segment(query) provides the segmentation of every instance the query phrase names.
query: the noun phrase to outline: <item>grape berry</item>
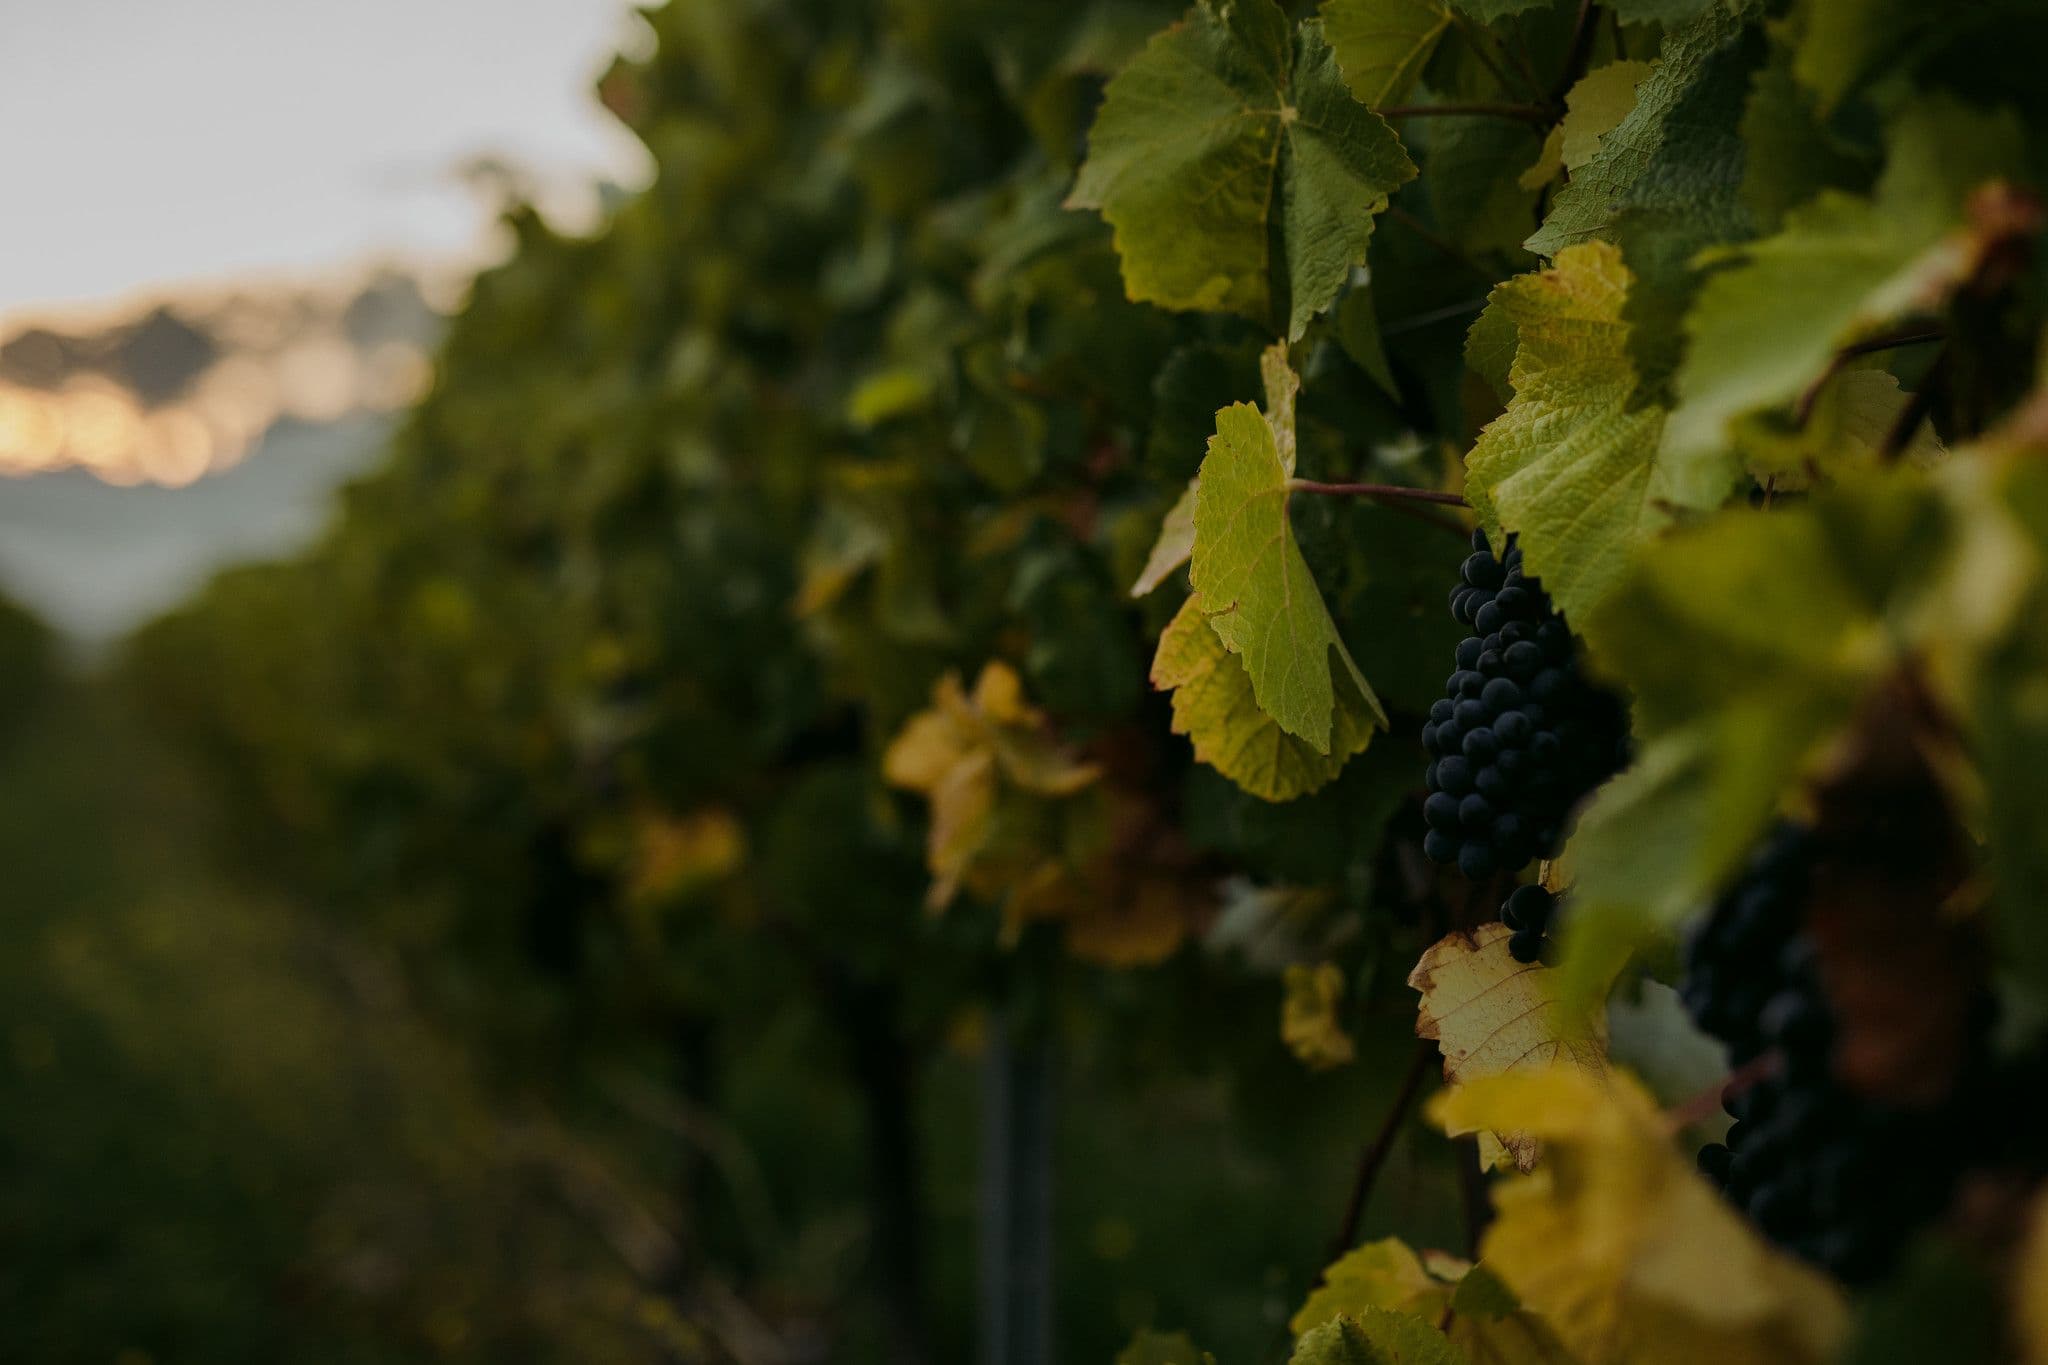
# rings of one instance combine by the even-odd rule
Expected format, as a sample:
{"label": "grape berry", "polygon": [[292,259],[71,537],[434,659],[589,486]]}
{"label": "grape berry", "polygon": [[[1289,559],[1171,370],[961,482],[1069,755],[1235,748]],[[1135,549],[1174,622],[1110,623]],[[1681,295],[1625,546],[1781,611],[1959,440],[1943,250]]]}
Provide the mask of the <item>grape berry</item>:
{"label": "grape berry", "polygon": [[1553,920],[1558,904],[1558,896],[1540,885],[1532,883],[1518,887],[1510,895],[1501,910],[1501,920],[1512,932],[1509,939],[1509,953],[1518,963],[1529,964],[1542,959],[1546,932]]}
{"label": "grape berry", "polygon": [[1471,880],[1520,869],[1533,858],[1556,853],[1571,809],[1581,797],[1618,768],[1625,757],[1626,722],[1618,699],[1580,674],[1570,631],[1536,578],[1523,573],[1521,552],[1510,535],[1503,558],[1494,557],[1483,532],[1475,532],[1450,603],[1454,617],[1474,632],[1456,647],[1456,668],[1421,735],[1428,754],[1425,853],[1436,862],[1455,865]]}
{"label": "grape berry", "polygon": [[1711,1144],[1698,1153],[1701,1171],[1773,1241],[1851,1283],[1865,1283],[1887,1272],[1911,1234],[1941,1212],[1968,1158],[1969,1108],[1983,1099],[1984,1086],[1969,1079],[1945,1105],[1911,1111],[1877,1104],[1852,1092],[1836,1078],[1832,1063],[1835,1029],[1812,941],[1803,928],[1816,852],[1813,833],[1787,822],[1769,835],[1686,944],[1682,999],[1701,1028],[1725,1042],[1737,1069],[1761,1063],[1767,1071],[1724,1095],[1725,1109],[1735,1120],[1724,1144]]}

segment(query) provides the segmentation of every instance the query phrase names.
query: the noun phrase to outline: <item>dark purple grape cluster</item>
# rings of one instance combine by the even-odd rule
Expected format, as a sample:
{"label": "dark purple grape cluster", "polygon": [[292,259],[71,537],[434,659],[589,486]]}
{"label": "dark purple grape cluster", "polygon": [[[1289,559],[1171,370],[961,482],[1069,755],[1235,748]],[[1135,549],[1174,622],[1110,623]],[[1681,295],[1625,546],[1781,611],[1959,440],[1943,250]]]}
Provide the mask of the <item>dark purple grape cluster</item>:
{"label": "dark purple grape cluster", "polygon": [[1782,821],[1760,842],[1743,871],[1693,929],[1685,945],[1681,999],[1699,1027],[1728,1046],[1732,1066],[1742,1067],[1777,1045],[1801,1042],[1818,1046],[1824,1057],[1829,1039],[1808,1036],[1820,1027],[1812,1015],[1814,980],[1810,942],[1801,934],[1811,878],[1812,836],[1804,826]]}
{"label": "dark purple grape cluster", "polygon": [[1559,897],[1539,884],[1532,883],[1517,887],[1502,906],[1500,919],[1510,929],[1509,952],[1516,962],[1526,964],[1535,963],[1544,956],[1545,935],[1554,918]]}
{"label": "dark purple grape cluster", "polygon": [[1735,1120],[1724,1143],[1710,1144],[1699,1153],[1700,1168],[1771,1240],[1850,1283],[1866,1283],[1887,1272],[1908,1239],[1942,1209],[1969,1154],[1957,1138],[1963,1106],[1973,1102],[1968,1085],[1946,1106],[1910,1111],[1879,1106],[1851,1092],[1836,1079],[1832,1062],[1835,1027],[1804,920],[1814,858],[1814,838],[1805,828],[1785,822],[1774,829],[1686,943],[1681,996],[1700,1028],[1725,1042],[1737,1068],[1770,1055],[1775,1067],[1724,1096],[1726,1110]]}
{"label": "dark purple grape cluster", "polygon": [[1582,676],[1569,629],[1536,578],[1524,575],[1521,552],[1511,535],[1501,558],[1493,555],[1483,532],[1475,532],[1450,603],[1454,617],[1474,632],[1456,647],[1456,668],[1421,735],[1428,754],[1425,853],[1439,863],[1454,864],[1471,880],[1520,869],[1533,858],[1557,852],[1573,805],[1626,761],[1627,719],[1616,696]]}

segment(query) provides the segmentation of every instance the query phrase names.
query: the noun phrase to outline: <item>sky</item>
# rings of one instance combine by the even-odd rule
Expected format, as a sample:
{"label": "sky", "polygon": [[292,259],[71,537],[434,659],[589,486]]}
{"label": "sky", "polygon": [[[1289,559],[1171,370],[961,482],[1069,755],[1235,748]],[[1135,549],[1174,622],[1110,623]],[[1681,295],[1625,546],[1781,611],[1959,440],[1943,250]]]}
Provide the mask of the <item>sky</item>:
{"label": "sky", "polygon": [[[524,171],[544,210],[572,223],[602,179],[637,187],[650,174],[643,148],[597,104],[591,87],[619,50],[647,39],[625,0],[0,0],[0,586],[88,647],[114,638],[232,561],[289,552],[328,517],[335,487],[377,458],[391,416],[422,383],[437,321],[413,318],[388,342],[355,336],[347,306],[378,280],[455,286],[496,251],[493,198],[464,182],[459,168],[485,157]],[[178,393],[154,398],[114,368],[87,362],[39,379],[15,362],[60,333],[81,356],[116,354],[162,310],[208,335],[213,358]]]}
{"label": "sky", "polygon": [[647,173],[639,146],[596,105],[589,87],[617,50],[639,36],[623,0],[74,0],[0,0],[0,308],[0,328],[30,312],[114,302],[150,289],[322,272],[377,256],[458,260],[479,250],[488,221],[486,207],[453,173],[464,161],[488,154],[535,171],[542,185],[580,186],[602,176],[637,185]]}

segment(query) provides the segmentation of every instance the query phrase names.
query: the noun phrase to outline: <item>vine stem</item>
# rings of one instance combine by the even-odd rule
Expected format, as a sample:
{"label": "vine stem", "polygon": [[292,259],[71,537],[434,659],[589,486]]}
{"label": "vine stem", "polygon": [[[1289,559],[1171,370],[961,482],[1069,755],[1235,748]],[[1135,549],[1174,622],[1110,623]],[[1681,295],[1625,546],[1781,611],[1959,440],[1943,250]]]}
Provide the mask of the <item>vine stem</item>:
{"label": "vine stem", "polygon": [[1470,506],[1460,494],[1399,485],[1357,482],[1325,482],[1292,477],[1288,482],[1289,490],[1335,496],[1354,496],[1383,501],[1415,501],[1463,507]]}
{"label": "vine stem", "polygon": [[1580,0],[1568,54],[1551,91],[1552,104],[1561,103],[1569,91],[1584,73],[1597,29],[1595,5],[1592,0]]}
{"label": "vine stem", "polygon": [[[1428,1040],[1419,1040],[1394,1099],[1378,1130],[1362,1151],[1340,1225],[1325,1259],[1326,1266],[1350,1250],[1355,1242],[1365,1206],[1397,1138],[1403,1122],[1413,1107],[1431,1063],[1439,1056],[1436,1044]],[[1320,1273],[1316,1284],[1323,1283]]]}
{"label": "vine stem", "polygon": [[1383,106],[1376,111],[1385,119],[1436,116],[1490,116],[1542,125],[1552,122],[1552,111],[1544,106],[1534,104],[1478,102]]}

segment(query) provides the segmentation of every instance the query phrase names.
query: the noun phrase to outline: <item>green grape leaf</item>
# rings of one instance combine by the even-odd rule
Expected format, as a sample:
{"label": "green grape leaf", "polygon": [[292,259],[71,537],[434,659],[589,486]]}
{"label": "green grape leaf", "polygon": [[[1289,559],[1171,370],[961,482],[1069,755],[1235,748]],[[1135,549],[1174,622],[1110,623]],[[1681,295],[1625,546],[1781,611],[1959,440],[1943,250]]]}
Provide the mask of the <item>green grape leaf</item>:
{"label": "green grape leaf", "polygon": [[1648,392],[1660,389],[1679,359],[1680,321],[1699,279],[1697,256],[1706,248],[1747,238],[1754,229],[1740,191],[1745,152],[1738,124],[1764,45],[1759,30],[1746,24],[1750,3],[1714,11],[1669,35],[1659,64],[1635,88],[1635,104],[1600,139],[1596,150],[1559,193],[1553,213],[1530,246],[1547,254],[1572,241],[1603,239],[1620,246],[1635,281],[1625,307],[1637,367]]}
{"label": "green grape leaf", "polygon": [[1324,0],[1319,13],[1327,40],[1334,53],[1346,83],[1354,97],[1372,108],[1399,101],[1412,87],[1452,20],[1443,0]]}
{"label": "green grape leaf", "polygon": [[1637,87],[1653,73],[1652,63],[1635,60],[1619,60],[1594,69],[1581,78],[1566,95],[1566,113],[1559,126],[1561,134],[1560,158],[1564,168],[1574,172],[1593,160],[1602,139],[1635,109]]}
{"label": "green grape leaf", "polygon": [[1789,401],[1825,370],[1837,348],[1873,333],[1898,317],[1934,307],[1974,268],[1986,241],[2015,227],[1995,215],[1966,224],[1961,213],[1968,190],[2019,161],[2020,131],[2011,115],[1985,115],[1932,99],[1911,106],[1892,127],[1890,159],[1872,199],[1828,191],[1786,215],[1780,232],[1725,254],[1733,263],[1706,281],[1686,323],[1691,345],[1676,380],[1679,398],[1668,429],[1669,447],[1679,459],[1714,451],[1727,441],[1729,423],[1743,414]]}
{"label": "green grape leaf", "polygon": [[1818,97],[1821,113],[1830,112],[1879,67],[1907,55],[1944,20],[1944,7],[1915,0],[1810,0],[1802,12],[1802,28],[1792,67],[1795,78]]}
{"label": "green grape leaf", "polygon": [[1259,357],[1262,349],[1253,341],[1239,346],[1187,345],[1174,350],[1158,368],[1151,384],[1151,422],[1146,438],[1146,470],[1164,484],[1186,483],[1194,477],[1212,433],[1216,409],[1231,401],[1256,399],[1260,392]]}
{"label": "green grape leaf", "polygon": [[1155,688],[1172,690],[1172,730],[1192,739],[1196,759],[1213,767],[1244,790],[1267,801],[1284,802],[1320,789],[1338,777],[1348,759],[1366,748],[1374,730],[1374,716],[1346,675],[1340,675],[1329,752],[1321,754],[1305,740],[1288,733],[1258,706],[1242,659],[1228,651],[1203,615],[1200,597],[1191,595],[1162,634],[1150,675]]}
{"label": "green grape leaf", "polygon": [[1624,24],[1657,23],[1667,25],[1675,25],[1695,20],[1718,0],[1609,0],[1608,7],[1617,19]]}
{"label": "green grape leaf", "polygon": [[1331,755],[1339,691],[1332,675],[1331,655],[1383,727],[1386,714],[1338,634],[1293,533],[1287,512],[1294,461],[1293,374],[1285,368],[1284,345],[1267,352],[1269,418],[1247,403],[1222,409],[1199,475],[1191,580],[1210,625],[1224,645],[1242,660],[1258,706],[1289,734],[1306,741],[1318,754]]}
{"label": "green grape leaf", "polygon": [[[1780,492],[1799,491],[1884,462],[1880,452],[1911,399],[1891,373],[1877,368],[1850,368],[1832,374],[1803,403],[1803,419],[1780,420],[1775,413],[1753,414],[1735,422],[1731,437],[1750,476]],[[1895,457],[1913,464],[1930,465],[1945,453],[1929,421],[1923,418]]]}
{"label": "green grape leaf", "polygon": [[[1698,86],[1716,74],[1719,55],[1740,41],[1757,6],[1754,0],[1736,0],[1728,5],[1716,5],[1693,22],[1668,34],[1654,72],[1636,87],[1634,107],[1602,138],[1595,157],[1558,193],[1541,228],[1524,244],[1534,253],[1552,257],[1569,245],[1611,236],[1616,219],[1629,207],[1639,185],[1667,200],[1706,201],[1713,196],[1699,194],[1698,178],[1727,174],[1727,166],[1694,163],[1666,148],[1667,144],[1694,131],[1689,107]],[[1732,135],[1735,115],[1729,114],[1728,131]],[[1733,170],[1740,172],[1739,154]]]}
{"label": "green grape leaf", "polygon": [[1467,495],[1490,533],[1517,531],[1528,563],[1569,618],[1577,619],[1622,579],[1634,547],[1672,522],[1674,508],[1715,506],[1731,480],[1687,490],[1674,487],[1656,460],[1664,413],[1656,406],[1638,406],[1638,382],[1621,313],[1631,279],[1614,247],[1590,242],[1561,252],[1554,267],[1510,280],[1495,290],[1488,311],[1500,310],[1516,334],[1515,354],[1508,378],[1514,394],[1505,411],[1485,428],[1467,459]]}
{"label": "green grape leaf", "polygon": [[1977,653],[2015,606],[2034,573],[2000,517],[1967,514],[1970,483],[1932,484],[1911,471],[1866,475],[1824,498],[1764,513],[1733,513],[1663,541],[1582,625],[1593,663],[1633,693],[1636,763],[1597,793],[1572,841],[1574,916],[1568,936],[1576,956],[1579,939],[1627,945],[1668,931],[1706,902],[1874,686],[1911,658],[1959,678],[1975,677]]}
{"label": "green grape leaf", "polygon": [[1761,231],[1776,232],[1786,213],[1824,188],[1861,192],[1869,187],[1877,166],[1876,158],[1840,135],[1821,119],[1811,93],[1794,82],[1787,50],[1774,47],[1769,64],[1756,74],[1739,130],[1746,153],[1740,194]]}
{"label": "green grape leaf", "polygon": [[1426,170],[1422,183],[1428,193],[1440,231],[1468,252],[1511,251],[1520,246],[1535,218],[1536,190],[1521,184],[1520,173],[1541,155],[1542,139],[1536,129],[1522,122],[1481,116],[1450,116],[1427,119],[1423,157]]}
{"label": "green grape leaf", "polygon": [[1116,1356],[1115,1365],[1216,1365],[1212,1354],[1198,1349],[1187,1334],[1179,1332],[1169,1333],[1146,1329],[1139,1331],[1128,1345]]}
{"label": "green grape leaf", "polygon": [[1291,1359],[1291,1365],[1468,1365],[1467,1358],[1438,1328],[1420,1318],[1379,1308],[1366,1308],[1355,1316],[1340,1316],[1300,1336]]}
{"label": "green grape leaf", "polygon": [[1415,170],[1391,128],[1350,96],[1318,23],[1304,23],[1295,34],[1273,0],[1201,0],[1186,19],[1159,34],[1108,86],[1069,205],[1100,210],[1113,228],[1129,298],[1179,309],[1238,312],[1296,338],[1365,258],[1376,214]]}
{"label": "green grape leaf", "polygon": [[1148,595],[1191,558],[1195,539],[1194,511],[1199,483],[1192,480],[1163,518],[1156,541],[1140,574],[1130,591],[1134,598]]}
{"label": "green grape leaf", "polygon": [[1336,339],[1343,350],[1387,396],[1397,402],[1401,399],[1399,386],[1391,370],[1374,303],[1370,284],[1353,284],[1340,302],[1334,316]]}
{"label": "green grape leaf", "polygon": [[1537,160],[1522,175],[1518,183],[1525,189],[1539,189],[1562,171],[1576,171],[1593,159],[1602,137],[1620,123],[1635,106],[1637,86],[1653,72],[1652,63],[1621,59],[1587,73],[1566,94],[1566,114],[1550,131]]}
{"label": "green grape leaf", "polygon": [[1468,368],[1488,385],[1504,407],[1513,397],[1510,375],[1518,344],[1518,329],[1513,313],[1504,303],[1500,292],[1496,289],[1468,331],[1464,347],[1464,356]]}

